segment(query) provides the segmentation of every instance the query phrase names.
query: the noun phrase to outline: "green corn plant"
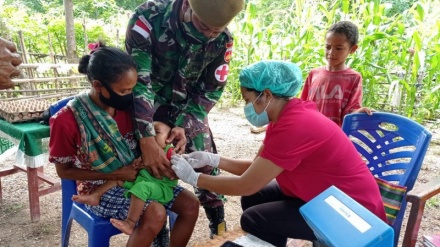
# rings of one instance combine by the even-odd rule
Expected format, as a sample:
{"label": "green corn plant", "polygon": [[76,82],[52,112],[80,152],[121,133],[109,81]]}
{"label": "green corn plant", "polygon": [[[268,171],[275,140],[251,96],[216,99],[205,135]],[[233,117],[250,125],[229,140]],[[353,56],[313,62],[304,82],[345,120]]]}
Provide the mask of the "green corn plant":
{"label": "green corn plant", "polygon": [[[326,31],[331,25],[340,20],[350,20],[358,26],[360,35],[359,49],[347,59],[347,64],[363,75],[363,105],[379,110],[396,112],[413,118],[419,121],[438,118],[440,105],[440,85],[439,81],[440,61],[440,2],[436,0],[405,1],[405,7],[394,4],[402,1],[360,0],[337,0],[333,1],[315,0],[290,0],[266,1],[248,0],[244,11],[228,26],[234,37],[234,44],[229,77],[221,104],[236,104],[241,98],[239,82],[239,73],[243,67],[261,60],[272,59],[291,61],[298,64],[302,68],[304,80],[312,68],[325,65],[324,46]],[[37,52],[48,52],[47,35],[51,34],[55,53],[63,52],[64,34],[60,9],[48,10],[46,14],[41,13],[30,15],[26,13],[26,7],[15,3],[2,6],[0,12],[1,21],[6,23],[14,41],[18,41],[16,34],[19,29],[23,31],[28,49]],[[123,12],[110,20],[95,20],[87,16],[97,16],[84,10],[80,14],[86,18],[87,23],[100,23],[101,29],[91,25],[86,31],[89,42],[101,37],[108,40],[111,45],[114,39],[105,35],[116,26],[125,26],[128,18]],[[75,27],[80,35],[76,36],[79,54],[85,48],[80,21]],[[125,43],[122,36],[117,45]]]}

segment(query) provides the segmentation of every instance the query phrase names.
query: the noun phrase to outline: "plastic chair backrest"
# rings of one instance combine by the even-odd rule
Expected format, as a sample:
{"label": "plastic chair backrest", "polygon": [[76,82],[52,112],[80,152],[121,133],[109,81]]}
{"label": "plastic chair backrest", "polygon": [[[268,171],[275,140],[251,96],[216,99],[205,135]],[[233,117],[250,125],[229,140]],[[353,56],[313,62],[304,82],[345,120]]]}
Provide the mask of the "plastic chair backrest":
{"label": "plastic chair backrest", "polygon": [[61,99],[58,101],[50,105],[49,110],[50,116],[52,116],[62,108],[67,105],[67,104],[70,100],[74,98],[74,96],[72,96],[65,98]]}
{"label": "plastic chair backrest", "polygon": [[[403,116],[391,113],[381,112],[375,112],[371,115],[362,113],[346,115],[343,121],[342,129],[352,141],[356,148],[363,158],[373,175],[388,181],[407,187],[408,191],[412,189],[418,175],[430,142],[432,134],[424,127],[418,123],[410,119]],[[395,240],[394,245],[397,246],[401,227],[407,203],[404,196],[400,210],[392,226],[395,233]]]}

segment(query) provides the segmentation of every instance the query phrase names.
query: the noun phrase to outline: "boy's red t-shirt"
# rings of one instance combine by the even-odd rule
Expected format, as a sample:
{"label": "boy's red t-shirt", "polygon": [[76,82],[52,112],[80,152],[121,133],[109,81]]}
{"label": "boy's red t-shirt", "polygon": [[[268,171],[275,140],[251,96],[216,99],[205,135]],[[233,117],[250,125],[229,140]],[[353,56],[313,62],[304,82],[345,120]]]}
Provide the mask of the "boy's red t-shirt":
{"label": "boy's red t-shirt", "polygon": [[361,107],[362,103],[362,78],[361,74],[350,68],[343,70],[334,72],[326,70],[326,68],[324,67],[313,69],[309,74],[305,82],[303,90],[300,98],[303,100],[309,100],[315,102],[319,111],[336,123],[341,127],[344,116]]}
{"label": "boy's red t-shirt", "polygon": [[264,142],[264,147],[260,156],[271,161],[284,170],[276,179],[283,193],[289,196],[297,197],[307,202],[332,185],[337,187],[386,222],[386,217],[383,202],[376,181],[352,143],[339,126],[317,111],[315,103],[293,98],[284,108],[277,121],[269,124]]}

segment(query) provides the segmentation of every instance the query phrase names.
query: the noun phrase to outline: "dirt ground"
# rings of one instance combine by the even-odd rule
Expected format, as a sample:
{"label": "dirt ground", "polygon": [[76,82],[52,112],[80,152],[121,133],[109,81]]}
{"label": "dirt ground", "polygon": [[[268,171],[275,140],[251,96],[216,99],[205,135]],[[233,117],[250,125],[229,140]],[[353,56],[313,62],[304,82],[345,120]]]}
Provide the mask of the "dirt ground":
{"label": "dirt ground", "polygon": [[[1,178],[1,183],[3,191],[3,202],[0,206],[0,246],[5,247],[37,246],[42,247],[60,246],[61,210],[61,195],[60,191],[41,197],[40,201],[41,217],[39,222],[34,223],[30,222],[27,188],[27,179],[25,173],[20,173]],[[253,158],[265,134],[251,134],[249,130],[249,124],[244,118],[242,108],[215,108],[210,115],[210,124],[215,138],[219,153],[232,158]],[[439,128],[428,126],[434,135],[423,166],[420,172],[416,186],[427,182],[433,178],[440,175],[440,165],[438,161],[440,137]],[[419,244],[424,234],[440,233],[440,196],[436,196],[427,203],[419,235]],[[238,197],[227,196],[226,211],[226,219],[228,228],[238,227],[241,210]],[[201,207],[199,218],[189,246],[208,240],[208,222]],[[87,246],[87,233],[74,222],[70,240],[70,246]],[[121,234],[111,238],[111,246],[124,246],[127,237]],[[0,162],[0,169],[11,167],[13,160],[13,156]],[[44,172],[56,177],[52,164],[47,164]],[[410,205],[406,210],[409,211]]]}

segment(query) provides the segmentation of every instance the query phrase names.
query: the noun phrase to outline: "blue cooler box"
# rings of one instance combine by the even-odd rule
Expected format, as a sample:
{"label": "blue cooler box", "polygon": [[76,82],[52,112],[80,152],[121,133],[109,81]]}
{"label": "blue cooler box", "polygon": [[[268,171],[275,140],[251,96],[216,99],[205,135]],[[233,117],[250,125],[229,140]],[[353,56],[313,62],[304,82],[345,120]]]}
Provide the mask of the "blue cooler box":
{"label": "blue cooler box", "polygon": [[313,230],[318,240],[329,246],[340,247],[393,247],[394,235],[393,229],[379,218],[333,185],[301,207],[300,212],[308,224]]}

